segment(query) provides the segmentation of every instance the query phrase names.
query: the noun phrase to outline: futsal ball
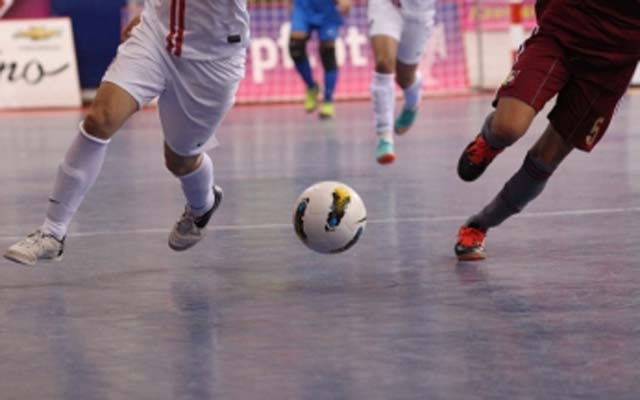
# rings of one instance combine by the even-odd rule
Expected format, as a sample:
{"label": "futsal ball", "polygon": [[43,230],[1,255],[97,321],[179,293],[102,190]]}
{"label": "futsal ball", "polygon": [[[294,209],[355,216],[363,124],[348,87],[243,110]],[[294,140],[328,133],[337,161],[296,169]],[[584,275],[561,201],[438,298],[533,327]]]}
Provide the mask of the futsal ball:
{"label": "futsal ball", "polygon": [[364,231],[366,223],[366,208],[360,196],[350,187],[342,183],[333,181],[324,181],[315,184],[305,189],[296,201],[293,218],[295,232],[301,241],[312,250],[322,253],[339,253],[351,248],[360,238]]}

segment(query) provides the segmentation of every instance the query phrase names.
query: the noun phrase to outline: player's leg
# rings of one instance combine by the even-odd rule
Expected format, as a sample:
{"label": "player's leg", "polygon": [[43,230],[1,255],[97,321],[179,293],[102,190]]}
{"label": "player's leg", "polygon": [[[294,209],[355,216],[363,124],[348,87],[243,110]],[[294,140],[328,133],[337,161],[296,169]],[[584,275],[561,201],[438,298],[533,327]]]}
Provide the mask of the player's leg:
{"label": "player's leg", "polygon": [[338,67],[336,57],[335,41],[338,35],[339,25],[331,23],[318,28],[318,34],[320,41],[319,51],[324,73],[324,87],[323,100],[319,114],[320,118],[329,118],[333,117],[335,113],[333,101],[334,94],[338,78]]}
{"label": "player's leg", "polygon": [[[102,167],[109,141],[126,120],[144,104],[160,92],[163,82],[163,78],[160,68],[152,62],[154,50],[146,39],[144,29],[136,29],[136,34],[119,48],[118,55],[109,68],[98,90],[96,97],[78,131],[59,168],[47,209],[45,221],[41,227],[25,239],[10,247],[5,254],[7,258],[29,265],[35,264],[38,259],[61,259],[64,241],[70,223],[85,195],[94,183]],[[146,82],[140,87],[139,82]]]}
{"label": "player's leg", "polygon": [[524,49],[507,78],[498,90],[494,104],[496,109],[487,116],[481,129],[473,141],[466,146],[459,159],[458,166],[458,174],[464,181],[472,181],[478,178],[501,151],[514,143],[526,133],[533,119],[546,102],[554,96],[567,82],[569,75],[563,51],[551,36],[536,34],[525,42]]}
{"label": "player's leg", "polygon": [[306,112],[313,112],[317,107],[317,98],[319,91],[319,87],[313,77],[311,66],[307,54],[306,45],[310,35],[311,29],[304,11],[298,2],[294,2],[291,18],[291,31],[289,39],[289,54],[294,63],[296,70],[302,79],[306,87],[305,101],[304,105]]}
{"label": "player's leg", "polygon": [[376,134],[378,138],[378,144],[376,150],[376,159],[381,164],[387,164],[395,161],[393,130],[393,117],[395,105],[395,96],[394,77],[398,43],[402,28],[402,18],[398,9],[392,5],[392,2],[385,0],[369,0],[368,9],[370,28],[370,38],[375,68],[370,88],[372,97]]}
{"label": "player's leg", "polygon": [[421,91],[422,85],[422,77],[418,70],[418,66],[423,54],[428,40],[431,35],[435,16],[435,3],[430,3],[434,5],[431,11],[418,19],[414,18],[405,18],[402,33],[399,44],[396,65],[396,82],[402,88],[404,96],[404,104],[401,111],[394,124],[394,130],[396,134],[404,134],[409,130],[415,120],[422,95]]}
{"label": "player's leg", "polygon": [[335,50],[335,41],[321,41],[320,46],[320,57],[323,65],[324,75],[324,85],[323,102],[320,108],[319,118],[332,118],[335,113],[333,99],[334,94],[338,78],[338,69]]}
{"label": "player's leg", "polygon": [[215,184],[213,163],[205,151],[216,145],[215,132],[234,103],[236,93],[240,80],[244,75],[244,55],[241,54],[228,59],[202,62],[185,60],[175,60],[175,70],[170,73],[174,78],[159,100],[159,110],[165,138],[165,159],[167,168],[178,178],[187,203],[185,211],[174,226],[169,236],[169,246],[176,251],[186,250],[201,240],[205,234],[205,227],[222,200],[222,190]]}
{"label": "player's leg", "polygon": [[487,230],[498,225],[511,216],[519,212],[542,192],[548,180],[559,164],[574,147],[588,151],[592,149],[604,134],[610,122],[619,99],[623,96],[635,69],[635,64],[615,68],[585,67],[573,75],[571,79],[564,84],[557,98],[556,104],[549,115],[550,124],[542,136],[529,151],[521,167],[504,186],[497,196],[477,214],[471,217],[459,232],[459,239],[455,249],[460,259],[480,259],[485,257],[483,243]]}
{"label": "player's leg", "polygon": [[521,212],[524,207],[541,193],[552,174],[565,157],[570,153],[573,148],[550,123],[541,137],[527,154],[521,167],[506,183],[496,197],[479,212],[468,219],[464,226],[460,228],[455,249],[458,259],[466,261],[485,259],[486,255],[484,248],[484,241],[486,233],[489,229],[499,225],[513,215]]}

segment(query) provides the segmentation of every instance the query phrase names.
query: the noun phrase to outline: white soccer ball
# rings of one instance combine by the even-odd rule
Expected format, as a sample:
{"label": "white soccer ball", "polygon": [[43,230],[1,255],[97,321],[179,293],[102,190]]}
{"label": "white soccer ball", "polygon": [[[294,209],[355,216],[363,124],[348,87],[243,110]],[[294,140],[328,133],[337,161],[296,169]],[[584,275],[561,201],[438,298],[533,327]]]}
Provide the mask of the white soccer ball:
{"label": "white soccer ball", "polygon": [[293,218],[295,232],[302,242],[313,250],[322,253],[335,253],[342,252],[352,247],[363,234],[366,223],[366,208],[360,196],[350,187],[340,182],[330,181],[324,181],[315,184],[304,190],[295,203]]}

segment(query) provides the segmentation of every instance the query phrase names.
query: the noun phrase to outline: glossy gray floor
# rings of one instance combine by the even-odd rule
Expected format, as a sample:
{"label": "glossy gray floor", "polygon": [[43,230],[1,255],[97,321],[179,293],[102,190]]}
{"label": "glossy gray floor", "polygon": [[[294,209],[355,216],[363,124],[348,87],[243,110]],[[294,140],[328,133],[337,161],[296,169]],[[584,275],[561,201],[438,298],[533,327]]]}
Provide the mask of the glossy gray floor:
{"label": "glossy gray floor", "polygon": [[[452,249],[459,224],[492,197],[518,166],[546,120],[541,115],[528,136],[500,156],[478,183],[465,184],[454,175],[458,155],[480,126],[491,98],[426,99],[415,129],[397,141],[398,162],[386,168],[376,165],[369,103],[339,104],[335,121],[320,121],[290,106],[236,108],[218,133],[222,146],[211,152],[225,199],[203,243],[184,253],[173,253],[167,246],[167,232],[184,207],[178,183],[163,167],[158,121],[154,110],[139,113],[112,142],[104,170],[73,222],[64,261],[30,268],[0,260],[0,398],[7,399],[521,399],[640,399],[640,134],[640,95],[626,97],[608,134],[591,155],[576,152],[564,163],[541,197],[522,214],[490,233],[487,244],[490,258],[484,262],[457,264]],[[1,115],[0,137],[2,185],[0,215],[0,245],[4,248],[40,224],[56,169],[81,117],[77,112]],[[298,242],[290,223],[293,203],[301,189],[326,178],[343,180],[359,192],[368,206],[369,223],[361,242],[346,254],[326,256],[312,253]]]}

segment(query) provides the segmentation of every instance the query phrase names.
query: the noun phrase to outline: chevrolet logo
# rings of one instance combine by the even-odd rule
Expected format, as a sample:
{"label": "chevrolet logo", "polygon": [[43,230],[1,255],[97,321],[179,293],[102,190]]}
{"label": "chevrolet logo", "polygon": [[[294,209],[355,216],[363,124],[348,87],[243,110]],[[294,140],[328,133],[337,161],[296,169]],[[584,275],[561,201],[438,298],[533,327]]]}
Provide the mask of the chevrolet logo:
{"label": "chevrolet logo", "polygon": [[30,39],[34,41],[42,41],[60,35],[61,32],[59,30],[55,30],[49,29],[45,27],[39,26],[34,26],[25,31],[17,32],[13,37],[20,38],[25,38]]}

